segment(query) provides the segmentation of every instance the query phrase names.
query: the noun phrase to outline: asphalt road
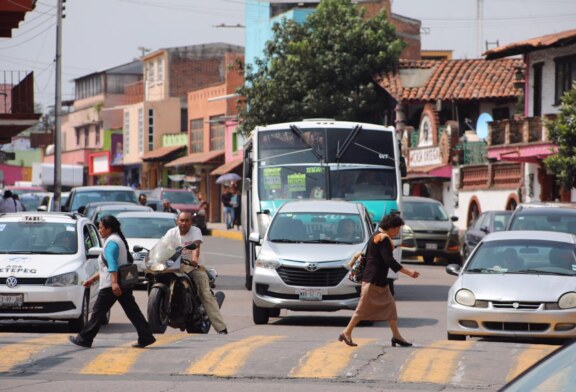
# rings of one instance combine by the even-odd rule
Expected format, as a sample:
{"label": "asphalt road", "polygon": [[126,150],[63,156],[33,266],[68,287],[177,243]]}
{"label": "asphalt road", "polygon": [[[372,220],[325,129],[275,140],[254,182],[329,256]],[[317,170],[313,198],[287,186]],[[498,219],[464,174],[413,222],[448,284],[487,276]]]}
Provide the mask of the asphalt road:
{"label": "asphalt road", "polygon": [[[207,236],[204,248],[206,263],[218,270],[217,290],[221,290],[227,295],[222,309],[230,334],[218,335],[213,331],[205,335],[190,334],[172,329],[157,337],[158,343],[145,349],[133,349],[129,345],[136,340],[136,333],[118,305],[113,308],[111,324],[102,328],[91,349],[78,348],[67,342],[68,331],[65,323],[0,321],[0,390],[58,392],[71,390],[94,391],[124,391],[137,386],[139,392],[171,390],[176,392],[198,388],[216,391],[275,391],[300,392],[304,388],[308,391],[370,390],[403,391],[495,391],[509,379],[535,361],[558,347],[558,342],[511,341],[487,339],[469,339],[464,342],[448,342],[445,335],[445,304],[448,288],[455,278],[445,273],[444,266],[413,264],[423,275],[415,280],[402,276],[396,285],[396,297],[399,315],[399,325],[405,338],[415,344],[412,348],[392,348],[390,342],[390,332],[385,322],[360,326],[354,332],[354,339],[360,345],[354,349],[337,341],[337,337],[348,321],[352,311],[313,313],[282,311],[280,317],[271,319],[268,325],[253,325],[251,311],[251,292],[244,289],[242,243],[234,239]],[[146,291],[136,291],[137,300],[144,313],[146,308]]]}

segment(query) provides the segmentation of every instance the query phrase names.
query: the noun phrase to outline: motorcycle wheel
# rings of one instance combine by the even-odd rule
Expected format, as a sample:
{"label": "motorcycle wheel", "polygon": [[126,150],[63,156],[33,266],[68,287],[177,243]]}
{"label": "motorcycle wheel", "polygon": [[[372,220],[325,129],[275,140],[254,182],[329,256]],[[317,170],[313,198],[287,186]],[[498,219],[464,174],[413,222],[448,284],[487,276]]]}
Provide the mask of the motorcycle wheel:
{"label": "motorcycle wheel", "polygon": [[166,302],[167,300],[164,290],[158,287],[152,287],[150,291],[148,302],[148,321],[151,326],[153,333],[163,334],[167,328],[169,320],[167,310],[168,307]]}

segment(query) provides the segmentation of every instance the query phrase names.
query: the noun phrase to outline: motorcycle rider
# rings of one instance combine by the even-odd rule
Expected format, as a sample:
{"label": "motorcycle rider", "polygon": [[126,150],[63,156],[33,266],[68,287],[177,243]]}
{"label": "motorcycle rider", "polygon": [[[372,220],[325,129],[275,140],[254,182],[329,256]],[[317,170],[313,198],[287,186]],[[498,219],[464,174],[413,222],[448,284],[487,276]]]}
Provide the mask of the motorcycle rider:
{"label": "motorcycle rider", "polygon": [[210,288],[208,276],[204,267],[200,250],[203,241],[203,237],[200,229],[192,225],[192,216],[190,212],[180,212],[177,221],[177,227],[171,229],[166,233],[162,239],[170,242],[175,246],[185,246],[191,243],[196,243],[197,248],[193,250],[184,250],[181,256],[192,265],[182,265],[182,270],[188,274],[194,282],[198,290],[200,299],[211,322],[218,334],[227,334],[228,332],[218,305],[217,301]]}

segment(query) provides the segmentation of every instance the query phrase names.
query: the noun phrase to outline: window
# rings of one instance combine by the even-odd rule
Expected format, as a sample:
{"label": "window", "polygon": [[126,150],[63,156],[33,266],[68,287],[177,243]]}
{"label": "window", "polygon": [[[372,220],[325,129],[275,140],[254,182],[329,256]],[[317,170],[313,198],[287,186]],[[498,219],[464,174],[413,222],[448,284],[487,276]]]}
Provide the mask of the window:
{"label": "window", "polygon": [[143,153],[144,145],[144,139],[143,118],[143,109],[139,107],[138,112],[138,149],[139,153]]}
{"label": "window", "polygon": [[543,63],[533,64],[533,111],[532,116],[536,117],[542,115],[542,90],[543,84],[542,86],[543,80]]}
{"label": "window", "polygon": [[150,62],[147,63],[148,77],[148,82],[151,84],[153,84],[155,80],[154,75],[154,63]]}
{"label": "window", "polygon": [[100,135],[102,124],[103,123],[100,123],[95,126],[95,147],[99,147],[100,143]]}
{"label": "window", "polygon": [[130,138],[129,139],[130,131],[130,114],[127,110],[124,113],[124,157],[125,157],[129,154]]}
{"label": "window", "polygon": [[562,57],[556,59],[555,90],[555,104],[558,105],[561,103],[561,98],[566,91],[570,90],[573,82],[576,81],[576,54],[571,56]]}
{"label": "window", "polygon": [[87,147],[89,146],[89,127],[85,127],[84,130],[84,146]]}
{"label": "window", "polygon": [[223,150],[225,145],[224,140],[225,128],[224,121],[221,115],[217,116],[210,116],[210,151]]}
{"label": "window", "polygon": [[154,149],[154,110],[149,108],[148,113],[148,150],[150,151]]}
{"label": "window", "polygon": [[76,140],[76,145],[79,146],[80,146],[81,129],[79,128],[75,128]]}
{"label": "window", "polygon": [[159,59],[157,65],[157,79],[160,84],[163,80],[163,59]]}
{"label": "window", "polygon": [[202,118],[198,119],[194,119],[190,121],[190,152],[193,153],[203,152],[203,130],[204,122]]}
{"label": "window", "polygon": [[244,138],[242,134],[238,132],[234,132],[232,135],[232,152],[235,153],[237,152],[239,148],[243,146],[245,142]]}

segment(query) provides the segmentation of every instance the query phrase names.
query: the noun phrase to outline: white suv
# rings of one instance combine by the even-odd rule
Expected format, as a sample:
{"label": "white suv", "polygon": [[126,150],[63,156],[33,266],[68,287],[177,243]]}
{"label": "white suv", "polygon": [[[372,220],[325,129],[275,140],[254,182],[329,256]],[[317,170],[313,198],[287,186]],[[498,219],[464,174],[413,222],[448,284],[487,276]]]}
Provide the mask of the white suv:
{"label": "white suv", "polygon": [[102,248],[102,241],[94,224],[79,214],[36,212],[0,214],[0,319],[35,319],[68,321],[71,331],[79,331],[86,323],[98,291],[97,283],[88,289],[83,287],[83,282],[97,271],[97,251],[88,252],[90,248]]}

